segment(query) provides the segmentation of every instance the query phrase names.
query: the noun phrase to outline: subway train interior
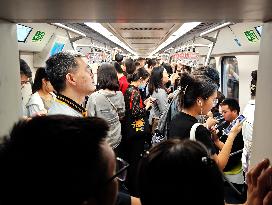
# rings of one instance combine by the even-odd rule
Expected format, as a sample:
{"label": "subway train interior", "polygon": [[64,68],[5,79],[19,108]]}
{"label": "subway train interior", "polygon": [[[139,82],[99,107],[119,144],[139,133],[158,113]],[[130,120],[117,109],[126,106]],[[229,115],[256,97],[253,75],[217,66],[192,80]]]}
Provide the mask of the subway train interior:
{"label": "subway train interior", "polygon": [[9,133],[13,125],[21,116],[21,104],[26,105],[32,93],[30,82],[21,89],[20,82],[19,61],[18,56],[28,64],[32,72],[32,82],[38,67],[45,67],[46,60],[51,56],[59,52],[75,50],[85,56],[94,75],[95,85],[97,80],[97,70],[103,62],[114,63],[116,53],[122,54],[124,59],[155,58],[160,63],[178,63],[189,66],[193,69],[203,66],[208,66],[215,69],[219,72],[220,80],[219,90],[228,98],[235,98],[239,103],[242,112],[250,99],[251,72],[258,69],[258,78],[253,130],[253,137],[251,161],[251,166],[255,165],[264,158],[272,159],[272,141],[270,129],[272,125],[272,111],[271,107],[272,95],[271,70],[272,60],[271,56],[272,50],[271,42],[272,36],[272,1],[266,0],[261,1],[257,0],[242,1],[232,0],[208,0],[204,1],[198,0],[189,1],[181,0],[166,1],[162,0],[153,1],[149,0],[128,1],[122,0],[117,1],[111,0],[104,1],[94,0],[72,0],[68,1],[60,0],[29,0],[25,1],[15,0],[1,1],[0,14],[0,57],[1,61],[0,76],[0,94],[1,98],[0,115],[1,124],[0,139]]}

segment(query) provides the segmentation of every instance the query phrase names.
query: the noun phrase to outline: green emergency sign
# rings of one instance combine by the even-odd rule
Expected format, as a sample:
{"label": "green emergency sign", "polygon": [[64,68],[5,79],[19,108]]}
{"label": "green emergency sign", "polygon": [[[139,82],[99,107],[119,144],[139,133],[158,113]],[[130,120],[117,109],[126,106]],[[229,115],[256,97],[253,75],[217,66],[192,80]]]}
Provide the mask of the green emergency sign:
{"label": "green emergency sign", "polygon": [[252,42],[256,42],[260,39],[258,37],[254,31],[255,30],[247,30],[249,31],[245,31],[244,33],[248,40],[248,41]]}
{"label": "green emergency sign", "polygon": [[37,31],[33,37],[32,40],[32,42],[37,42],[42,40],[45,34],[45,32],[39,31]]}

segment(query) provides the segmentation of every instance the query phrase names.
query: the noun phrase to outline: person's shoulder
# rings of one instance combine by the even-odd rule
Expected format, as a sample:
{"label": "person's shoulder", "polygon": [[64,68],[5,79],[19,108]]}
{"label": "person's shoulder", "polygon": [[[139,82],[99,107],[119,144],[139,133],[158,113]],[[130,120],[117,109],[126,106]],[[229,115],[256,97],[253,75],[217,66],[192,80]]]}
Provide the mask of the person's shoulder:
{"label": "person's shoulder", "polygon": [[209,130],[202,124],[201,124],[197,127],[197,131],[204,132],[209,132]]}
{"label": "person's shoulder", "polygon": [[181,112],[179,112],[172,118],[171,122],[172,120],[173,124],[179,124],[177,122],[185,120],[184,119],[184,117]]}
{"label": "person's shoulder", "polygon": [[97,92],[93,92],[90,96],[89,94],[89,98],[88,101],[94,101],[96,99],[98,99],[96,98],[102,94],[99,94],[99,91],[95,91]]}
{"label": "person's shoulder", "polygon": [[38,92],[35,92],[35,93],[31,95],[27,104],[26,103],[26,107],[27,107],[34,104],[39,104],[43,103],[41,98]]}
{"label": "person's shoulder", "polygon": [[116,96],[121,97],[123,97],[123,93],[120,91],[116,91]]}

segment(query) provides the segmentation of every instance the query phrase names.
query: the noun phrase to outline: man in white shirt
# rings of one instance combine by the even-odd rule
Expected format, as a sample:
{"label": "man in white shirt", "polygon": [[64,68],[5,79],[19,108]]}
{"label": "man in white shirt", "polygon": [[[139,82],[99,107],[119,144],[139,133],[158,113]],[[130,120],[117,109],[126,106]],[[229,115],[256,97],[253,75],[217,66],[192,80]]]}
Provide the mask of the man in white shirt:
{"label": "man in white shirt", "polygon": [[86,117],[87,115],[85,108],[82,106],[87,95],[91,94],[95,89],[93,75],[90,69],[85,60],[86,60],[81,54],[77,53],[74,54],[69,52],[60,52],[50,57],[46,62],[46,71],[48,75],[50,81],[54,88],[57,93],[56,99],[53,103],[48,112],[49,115],[60,114],[70,115],[71,116]]}

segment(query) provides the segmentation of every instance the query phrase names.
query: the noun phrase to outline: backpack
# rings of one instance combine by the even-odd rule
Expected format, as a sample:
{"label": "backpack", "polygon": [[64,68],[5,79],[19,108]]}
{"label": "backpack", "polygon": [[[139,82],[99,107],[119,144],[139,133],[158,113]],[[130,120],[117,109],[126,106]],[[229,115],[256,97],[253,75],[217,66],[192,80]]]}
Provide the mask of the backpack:
{"label": "backpack", "polygon": [[175,101],[178,97],[178,95],[180,91],[179,90],[174,94],[173,98],[167,107],[165,111],[160,117],[157,128],[154,131],[154,133],[152,137],[152,145],[155,145],[159,143],[168,139],[169,137],[169,125],[173,116],[172,115],[172,106]]}

